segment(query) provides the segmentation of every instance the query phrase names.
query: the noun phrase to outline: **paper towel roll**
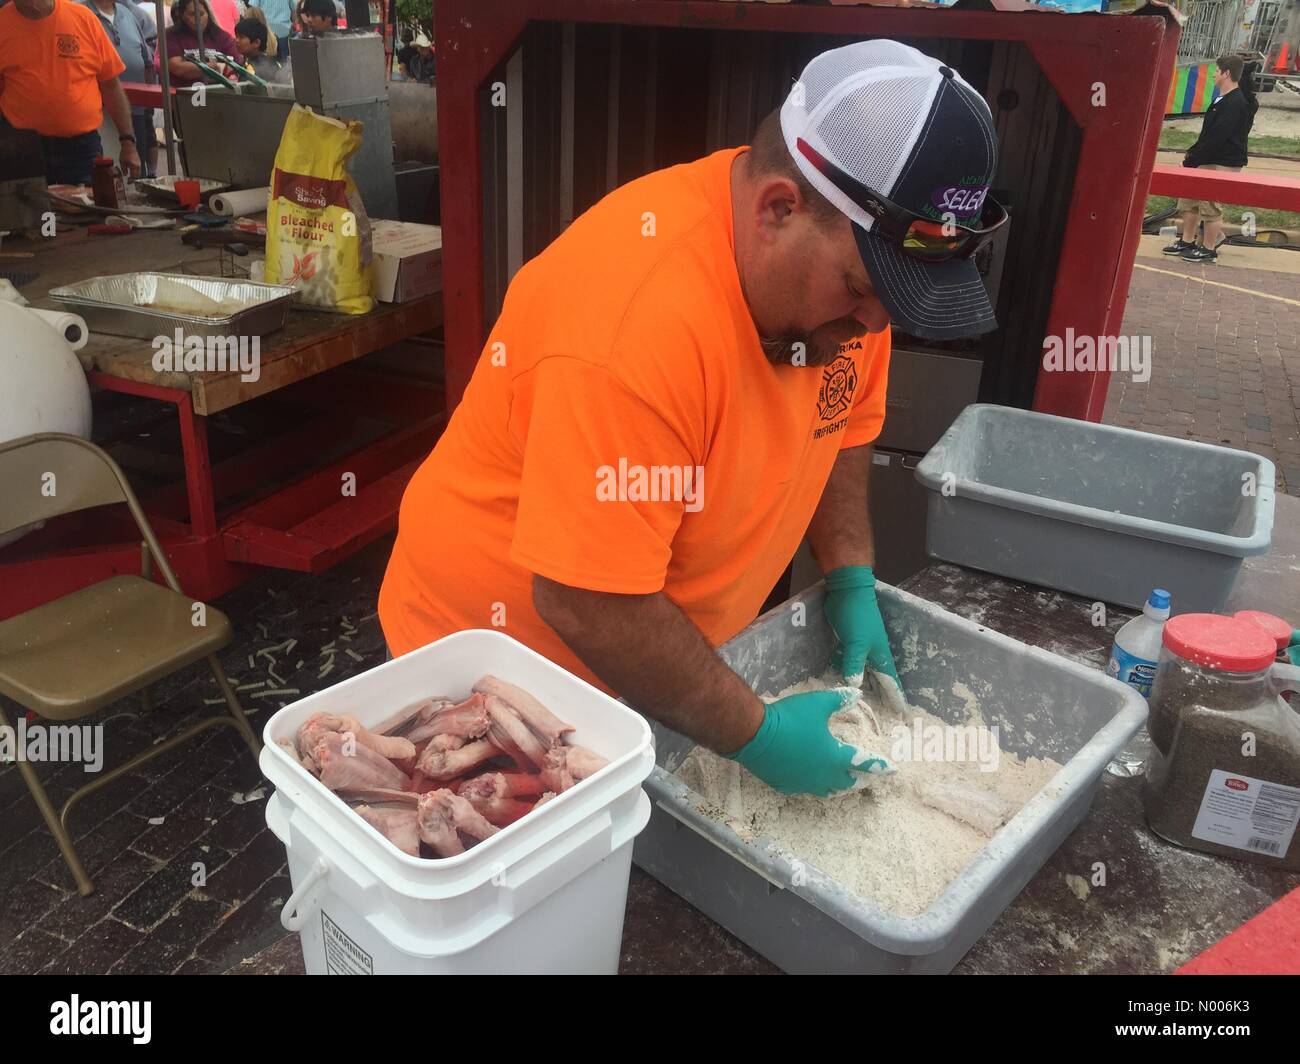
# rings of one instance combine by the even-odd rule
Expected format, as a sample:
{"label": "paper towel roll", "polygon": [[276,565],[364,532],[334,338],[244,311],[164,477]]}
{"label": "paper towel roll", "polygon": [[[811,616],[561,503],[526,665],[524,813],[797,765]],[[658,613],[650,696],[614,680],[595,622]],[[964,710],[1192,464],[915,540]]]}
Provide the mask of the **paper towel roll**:
{"label": "paper towel roll", "polygon": [[261,188],[223,192],[212,197],[210,201],[211,209],[217,214],[231,217],[244,214],[265,212],[268,207],[270,188],[266,186]]}
{"label": "paper towel roll", "polygon": [[66,312],[45,310],[28,307],[28,310],[46,322],[67,341],[74,351],[83,348],[88,341],[89,331],[84,319],[78,315]]}

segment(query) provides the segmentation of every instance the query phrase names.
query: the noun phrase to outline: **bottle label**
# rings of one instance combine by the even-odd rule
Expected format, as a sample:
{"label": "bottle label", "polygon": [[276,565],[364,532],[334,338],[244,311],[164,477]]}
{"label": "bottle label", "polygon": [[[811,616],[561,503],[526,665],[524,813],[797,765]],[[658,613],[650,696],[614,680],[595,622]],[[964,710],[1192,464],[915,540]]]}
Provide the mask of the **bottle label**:
{"label": "bottle label", "polygon": [[1114,646],[1108,666],[1108,674],[1135,688],[1145,697],[1149,697],[1156,672],[1157,662],[1131,654],[1118,646]]}
{"label": "bottle label", "polygon": [[1284,858],[1289,850],[1300,816],[1300,789],[1216,769],[1211,772],[1192,832],[1194,838],[1263,855]]}

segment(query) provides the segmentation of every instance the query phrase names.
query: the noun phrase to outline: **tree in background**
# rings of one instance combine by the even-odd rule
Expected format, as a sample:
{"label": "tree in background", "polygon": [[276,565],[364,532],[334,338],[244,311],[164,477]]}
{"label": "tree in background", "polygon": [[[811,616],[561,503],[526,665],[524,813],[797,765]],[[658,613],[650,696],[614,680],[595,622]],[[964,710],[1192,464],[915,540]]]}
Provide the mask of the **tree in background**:
{"label": "tree in background", "polygon": [[409,26],[416,32],[422,31],[432,37],[433,0],[396,0],[396,9],[400,26],[404,28]]}

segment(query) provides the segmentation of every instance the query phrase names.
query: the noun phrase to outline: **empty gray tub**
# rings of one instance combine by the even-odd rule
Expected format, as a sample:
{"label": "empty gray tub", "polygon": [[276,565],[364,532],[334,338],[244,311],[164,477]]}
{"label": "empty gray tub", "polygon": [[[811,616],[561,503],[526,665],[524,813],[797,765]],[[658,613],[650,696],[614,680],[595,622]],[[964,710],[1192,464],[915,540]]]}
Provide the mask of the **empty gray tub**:
{"label": "empty gray tub", "polygon": [[917,467],[917,477],[930,491],[926,546],[933,557],[1098,600],[1140,609],[1153,587],[1170,591],[1174,613],[1223,610],[1245,556],[1263,553],[1269,549],[1274,509],[1275,471],[1272,461],[1245,451],[995,405],[969,405]]}
{"label": "empty gray tub", "polygon": [[[636,863],[785,971],[804,973],[941,973],[951,970],[1087,813],[1104,767],[1146,720],[1146,703],[1136,691],[1097,671],[993,632],[883,583],[877,590],[903,681],[913,703],[952,724],[966,724],[964,703],[951,689],[958,680],[978,696],[986,724],[999,726],[1002,748],[1019,754],[1054,757],[1064,767],[966,866],[927,911],[916,917],[895,916],[852,892],[768,841],[743,841],[702,797],[673,775],[695,743],[654,723],[657,765],[645,785],[653,803],[651,822],[633,845]],[[832,638],[822,610],[824,585],[820,583],[764,615],[719,650],[724,660],[758,692],[775,692],[827,669]]]}

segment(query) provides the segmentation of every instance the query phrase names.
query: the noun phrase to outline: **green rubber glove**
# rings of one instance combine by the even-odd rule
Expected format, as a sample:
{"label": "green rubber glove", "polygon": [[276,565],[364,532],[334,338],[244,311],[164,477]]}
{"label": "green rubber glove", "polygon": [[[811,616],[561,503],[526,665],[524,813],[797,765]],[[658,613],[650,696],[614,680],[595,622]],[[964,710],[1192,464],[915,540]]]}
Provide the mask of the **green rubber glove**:
{"label": "green rubber glove", "polygon": [[1292,630],[1291,640],[1289,645],[1286,649],[1286,654],[1292,665],[1300,666],[1300,628]]}
{"label": "green rubber glove", "polygon": [[857,781],[850,768],[860,772],[886,772],[892,769],[885,759],[858,752],[854,747],[839,741],[829,731],[828,720],[836,712],[861,696],[859,689],[844,687],[791,695],[767,704],[763,721],[754,737],[737,752],[729,756],[776,790],[788,794],[811,794],[823,797],[852,788]]}
{"label": "green rubber glove", "polygon": [[831,666],[842,674],[850,685],[860,685],[866,669],[885,674],[901,685],[875,591],[876,578],[870,566],[848,566],[833,570],[826,575],[825,615],[840,644],[831,657]]}

